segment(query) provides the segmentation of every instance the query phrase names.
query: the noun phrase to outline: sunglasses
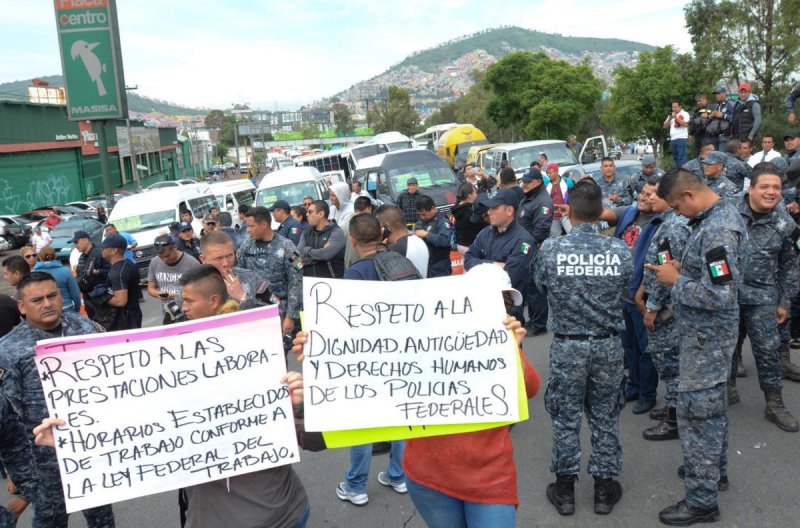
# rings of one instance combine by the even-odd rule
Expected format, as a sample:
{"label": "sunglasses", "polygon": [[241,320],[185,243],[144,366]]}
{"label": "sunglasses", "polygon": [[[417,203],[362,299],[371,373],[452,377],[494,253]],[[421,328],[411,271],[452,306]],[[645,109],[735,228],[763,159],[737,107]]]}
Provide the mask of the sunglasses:
{"label": "sunglasses", "polygon": [[33,258],[33,259],[37,258],[35,254],[29,254],[22,257],[25,259],[29,259]]}
{"label": "sunglasses", "polygon": [[214,226],[218,225],[215,223],[217,222],[211,221],[207,222],[206,221],[205,225]]}
{"label": "sunglasses", "polygon": [[173,246],[173,244],[168,242],[162,242],[160,243],[155,243],[154,246],[159,251]]}

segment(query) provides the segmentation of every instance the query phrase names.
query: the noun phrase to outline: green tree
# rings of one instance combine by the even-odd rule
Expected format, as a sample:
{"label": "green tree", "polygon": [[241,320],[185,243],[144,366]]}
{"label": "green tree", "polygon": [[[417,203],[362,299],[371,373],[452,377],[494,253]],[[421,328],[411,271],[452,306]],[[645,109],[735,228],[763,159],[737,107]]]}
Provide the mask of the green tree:
{"label": "green tree", "polygon": [[457,122],[456,112],[459,108],[463,97],[457,100],[441,104],[438,110],[435,111],[425,120],[424,125],[426,128],[437,125]]}
{"label": "green tree", "polygon": [[304,139],[313,139],[319,137],[319,130],[317,125],[313,123],[304,123],[301,127],[300,131]]}
{"label": "green tree", "polygon": [[800,18],[800,3],[796,0],[753,0],[746,2],[730,0],[692,0],[684,8],[686,26],[690,34],[697,59],[703,63],[716,65],[739,82],[750,81],[758,86],[765,110],[768,114],[777,101],[772,92],[787,81],[800,65],[800,33],[797,29]]}
{"label": "green tree", "polygon": [[481,130],[490,141],[497,142],[502,141],[507,137],[511,138],[508,130],[500,128],[487,112],[488,105],[493,100],[494,95],[485,82],[485,72],[476,70],[472,72],[474,83],[468,92],[458,100],[458,106],[456,110],[456,122],[463,123],[471,123]]}
{"label": "green tree", "polygon": [[388,97],[385,103],[376,105],[369,111],[374,112],[372,116],[368,113],[368,122],[375,128],[375,133],[379,133],[391,131],[397,131],[411,137],[418,128],[419,116],[412,106],[410,101],[410,97],[408,91],[402,88],[395,86],[388,87]]}
{"label": "green tree", "polygon": [[683,71],[682,66],[687,64],[687,58],[675,55],[670,45],[653,51],[641,53],[636,67],[618,67],[614,73],[615,84],[610,88],[611,94],[604,109],[603,118],[624,141],[641,137],[646,137],[658,152],[663,152],[663,143],[669,132],[663,128],[663,123],[671,109],[672,101],[693,101],[693,97],[697,90],[697,80]]}
{"label": "green tree", "polygon": [[594,77],[590,67],[585,64],[574,66],[562,61],[553,61],[542,53],[514,52],[487,68],[485,82],[495,97],[487,104],[486,113],[498,126],[510,128],[512,139],[534,139],[548,137],[565,137],[575,130],[586,112],[591,112],[600,98],[602,83]]}
{"label": "green tree", "polygon": [[335,103],[331,108],[333,115],[334,124],[339,135],[345,135],[351,132],[353,127],[352,117],[352,113],[346,105],[339,103]]}
{"label": "green tree", "polygon": [[225,120],[225,114],[221,110],[215,109],[211,110],[204,120],[204,124],[206,128],[215,129],[221,129]]}

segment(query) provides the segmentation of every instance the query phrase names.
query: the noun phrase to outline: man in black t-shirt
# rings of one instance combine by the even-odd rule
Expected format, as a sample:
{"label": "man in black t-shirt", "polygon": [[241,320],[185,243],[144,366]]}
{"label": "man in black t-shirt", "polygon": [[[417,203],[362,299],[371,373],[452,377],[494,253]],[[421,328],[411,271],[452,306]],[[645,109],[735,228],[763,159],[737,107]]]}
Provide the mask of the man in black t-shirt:
{"label": "man in black t-shirt", "polygon": [[[102,243],[103,257],[111,262],[111,267],[108,274],[110,290],[114,293],[105,303],[118,309],[122,309],[127,313],[128,321],[128,328],[141,328],[142,316],[139,300],[142,296],[139,287],[139,274],[136,266],[124,257],[124,252],[127,247],[127,241],[120,235],[109,235]],[[124,322],[106,330],[116,330],[123,329]]]}

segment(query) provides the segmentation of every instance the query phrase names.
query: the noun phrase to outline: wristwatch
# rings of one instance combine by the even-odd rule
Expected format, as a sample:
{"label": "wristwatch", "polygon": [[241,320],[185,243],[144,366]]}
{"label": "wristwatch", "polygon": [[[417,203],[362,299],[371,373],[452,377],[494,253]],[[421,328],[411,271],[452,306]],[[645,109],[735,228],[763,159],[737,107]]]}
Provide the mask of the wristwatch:
{"label": "wristwatch", "polygon": [[646,313],[657,313],[658,310],[653,309],[649,308],[646,308]]}

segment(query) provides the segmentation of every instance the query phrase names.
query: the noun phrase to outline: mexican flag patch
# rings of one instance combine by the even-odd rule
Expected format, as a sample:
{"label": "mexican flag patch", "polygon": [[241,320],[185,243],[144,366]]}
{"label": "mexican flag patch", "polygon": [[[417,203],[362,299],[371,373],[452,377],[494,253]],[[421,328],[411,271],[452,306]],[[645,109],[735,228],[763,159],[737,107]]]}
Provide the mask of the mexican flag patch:
{"label": "mexican flag patch", "polygon": [[523,242],[522,244],[521,242],[520,250],[523,254],[527,255],[530,253],[531,249],[532,248],[530,244]]}
{"label": "mexican flag patch", "polygon": [[551,209],[547,207],[542,207],[541,210],[541,214],[547,216],[545,215],[549,215],[551,213]]}
{"label": "mexican flag patch", "polygon": [[657,259],[659,264],[664,264],[673,260],[669,251],[670,250],[665,250],[667,251],[660,251],[657,255]]}
{"label": "mexican flag patch", "polygon": [[296,235],[299,231],[299,229],[297,228],[290,228],[290,234],[292,235]]}
{"label": "mexican flag patch", "polygon": [[730,271],[727,262],[724,260],[709,263],[709,268],[713,279],[714,278],[722,278],[726,276],[730,275]]}

